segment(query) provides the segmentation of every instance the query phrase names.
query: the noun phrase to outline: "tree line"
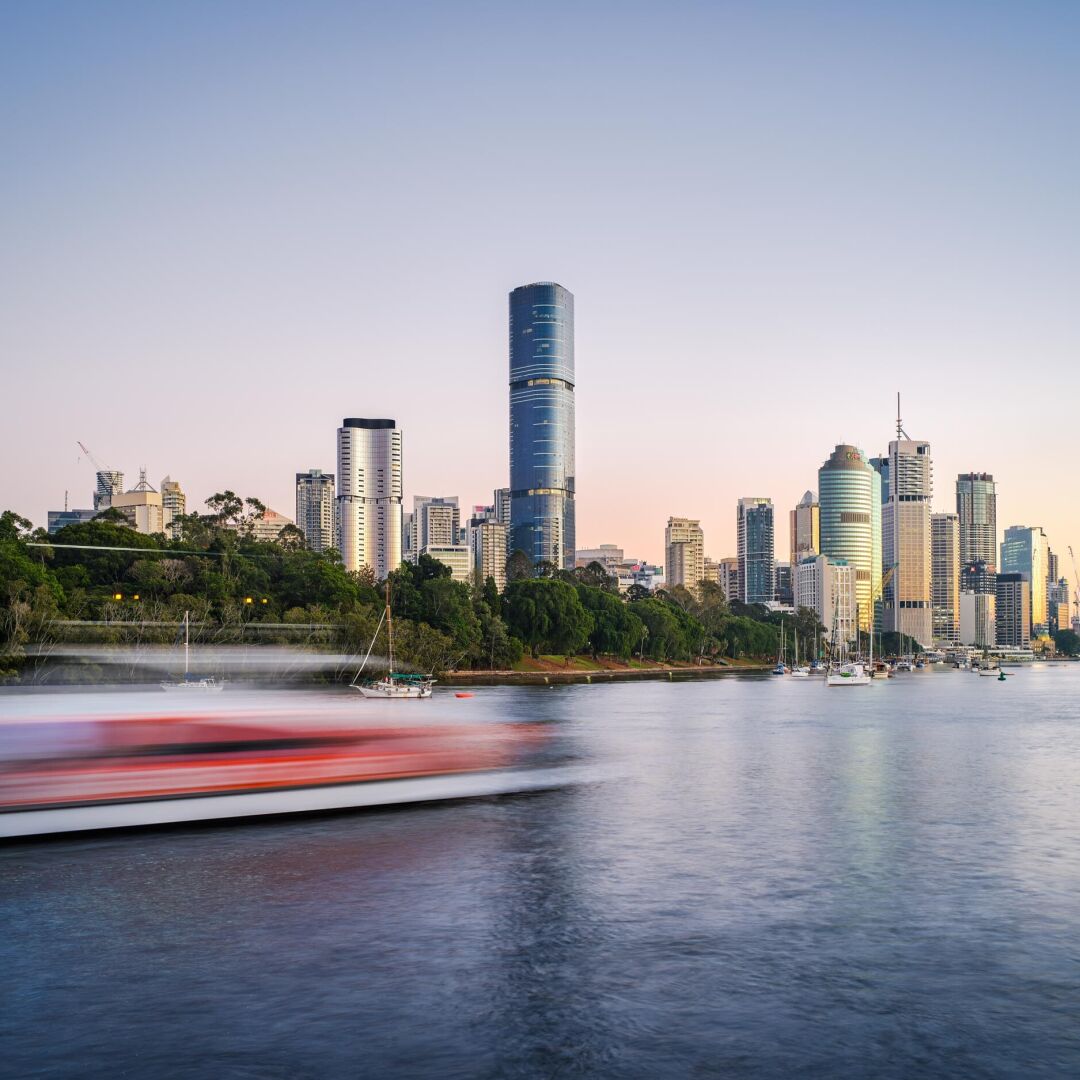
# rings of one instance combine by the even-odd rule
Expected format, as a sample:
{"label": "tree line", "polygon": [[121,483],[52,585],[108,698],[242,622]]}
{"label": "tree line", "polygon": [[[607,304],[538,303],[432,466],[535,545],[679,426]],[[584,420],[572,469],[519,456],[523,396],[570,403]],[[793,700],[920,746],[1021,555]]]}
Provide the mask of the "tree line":
{"label": "tree line", "polygon": [[[508,584],[501,594],[492,578],[467,584],[452,579],[449,567],[426,555],[393,571],[386,582],[376,582],[369,568],[349,573],[336,550],[310,551],[300,530],[289,526],[272,542],[255,539],[254,528],[264,506],[226,491],[207,499],[208,513],[176,517],[173,536],[138,534],[112,509],[87,522],[69,525],[52,536],[10,511],[0,514],[0,672],[11,675],[24,663],[27,646],[63,640],[130,641],[135,626],[142,640],[172,641],[184,613],[189,611],[201,640],[297,641],[293,628],[317,642],[353,651],[365,650],[375,633],[389,588],[394,620],[395,650],[401,665],[425,671],[510,668],[524,655],[599,656],[666,662],[768,660],[776,656],[781,618],[762,607],[729,603],[719,585],[704,581],[695,593],[681,586],[652,593],[637,586],[620,595],[616,579],[597,563],[572,571],[533,562],[518,551],[508,561]],[[788,639],[795,630],[807,648],[823,631],[813,611],[803,609],[786,619]]]}

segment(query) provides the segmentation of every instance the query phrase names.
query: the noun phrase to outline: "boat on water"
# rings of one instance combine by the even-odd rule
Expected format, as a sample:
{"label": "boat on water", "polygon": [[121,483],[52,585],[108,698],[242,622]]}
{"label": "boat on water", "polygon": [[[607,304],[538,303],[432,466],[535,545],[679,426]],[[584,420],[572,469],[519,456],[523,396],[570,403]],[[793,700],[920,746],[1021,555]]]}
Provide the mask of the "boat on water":
{"label": "boat on water", "polygon": [[826,687],[840,687],[869,685],[871,681],[871,672],[873,668],[873,633],[870,634],[870,646],[869,669],[863,662],[859,653],[853,658],[848,657],[848,643],[840,628],[837,597],[834,602],[833,625],[831,637],[834,647],[830,649],[830,658],[825,680]]}
{"label": "boat on water", "polygon": [[224,682],[211,675],[203,675],[190,672],[189,612],[185,611],[182,626],[183,634],[184,668],[183,678],[179,680],[166,680],[160,684],[162,689],[168,691],[199,692],[215,692],[223,690]]}
{"label": "boat on water", "polygon": [[794,643],[794,664],[790,671],[790,676],[794,678],[809,678],[811,673],[808,666],[799,664],[797,629],[793,631]]}
{"label": "boat on water", "polygon": [[784,675],[788,674],[788,669],[785,663],[785,649],[784,626],[783,620],[781,620],[781,633],[776,665],[772,670],[772,675]]}
{"label": "boat on water", "polygon": [[575,765],[552,758],[547,730],[532,724],[490,723],[393,724],[377,715],[371,724],[357,724],[355,707],[350,702],[289,699],[241,692],[221,698],[204,698],[201,709],[184,700],[172,707],[157,695],[126,694],[109,701],[97,695],[92,707],[73,714],[66,698],[47,700],[29,696],[0,721],[0,838],[368,807],[539,790],[580,779]]}
{"label": "boat on water", "polygon": [[[394,650],[390,587],[387,581],[385,607],[362,664],[350,686],[358,691],[366,698],[389,699],[424,699],[432,696],[435,679],[429,674],[395,672]],[[367,664],[380,630],[385,622],[387,630],[388,658],[388,671],[382,678],[358,681]]]}

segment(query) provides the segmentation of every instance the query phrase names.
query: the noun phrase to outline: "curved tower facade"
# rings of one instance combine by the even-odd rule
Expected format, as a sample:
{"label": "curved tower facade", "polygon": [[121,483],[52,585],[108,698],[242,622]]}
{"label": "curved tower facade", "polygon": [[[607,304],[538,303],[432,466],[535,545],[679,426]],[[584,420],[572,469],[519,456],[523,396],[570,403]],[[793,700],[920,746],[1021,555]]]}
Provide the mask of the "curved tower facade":
{"label": "curved tower facade", "polygon": [[566,570],[574,567],[575,542],[574,295],[557,283],[540,282],[513,289],[509,298],[510,462],[510,554],[520,549],[536,563],[544,559]]}
{"label": "curved tower facade", "polygon": [[402,556],[402,434],[392,419],[345,418],[338,432],[338,502],[341,556],[346,569],[355,571],[366,565],[372,569],[377,580],[383,580],[400,565]]}
{"label": "curved tower facade", "polygon": [[820,552],[834,559],[842,559],[853,567],[858,624],[861,631],[868,632],[875,624],[875,610],[880,604],[880,586],[882,574],[881,537],[881,478],[860,449],[847,444],[839,444],[819,471]]}

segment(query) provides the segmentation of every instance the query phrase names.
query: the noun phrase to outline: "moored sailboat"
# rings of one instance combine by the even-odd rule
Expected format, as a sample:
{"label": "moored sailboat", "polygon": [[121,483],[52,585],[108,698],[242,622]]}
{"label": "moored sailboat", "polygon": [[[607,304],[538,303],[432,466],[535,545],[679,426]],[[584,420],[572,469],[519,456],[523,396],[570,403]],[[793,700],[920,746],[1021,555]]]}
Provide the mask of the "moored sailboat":
{"label": "moored sailboat", "polygon": [[[385,608],[361,666],[350,685],[367,698],[399,699],[431,698],[435,679],[430,675],[394,671],[394,655],[393,632],[389,581],[387,582]],[[368,680],[361,683],[357,681],[365,668],[381,628],[385,621],[387,629],[388,655],[388,672],[381,678]]]}

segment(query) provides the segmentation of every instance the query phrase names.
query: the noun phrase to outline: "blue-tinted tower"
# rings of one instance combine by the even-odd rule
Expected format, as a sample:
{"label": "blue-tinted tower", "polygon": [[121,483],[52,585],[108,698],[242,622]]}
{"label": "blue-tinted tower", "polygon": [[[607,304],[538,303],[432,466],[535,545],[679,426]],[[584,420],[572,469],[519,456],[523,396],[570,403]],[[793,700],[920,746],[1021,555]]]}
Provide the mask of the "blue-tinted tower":
{"label": "blue-tinted tower", "polygon": [[557,283],[541,282],[515,288],[509,296],[510,468],[510,554],[520,549],[535,562],[548,561],[561,568],[573,569],[575,553],[574,295]]}

